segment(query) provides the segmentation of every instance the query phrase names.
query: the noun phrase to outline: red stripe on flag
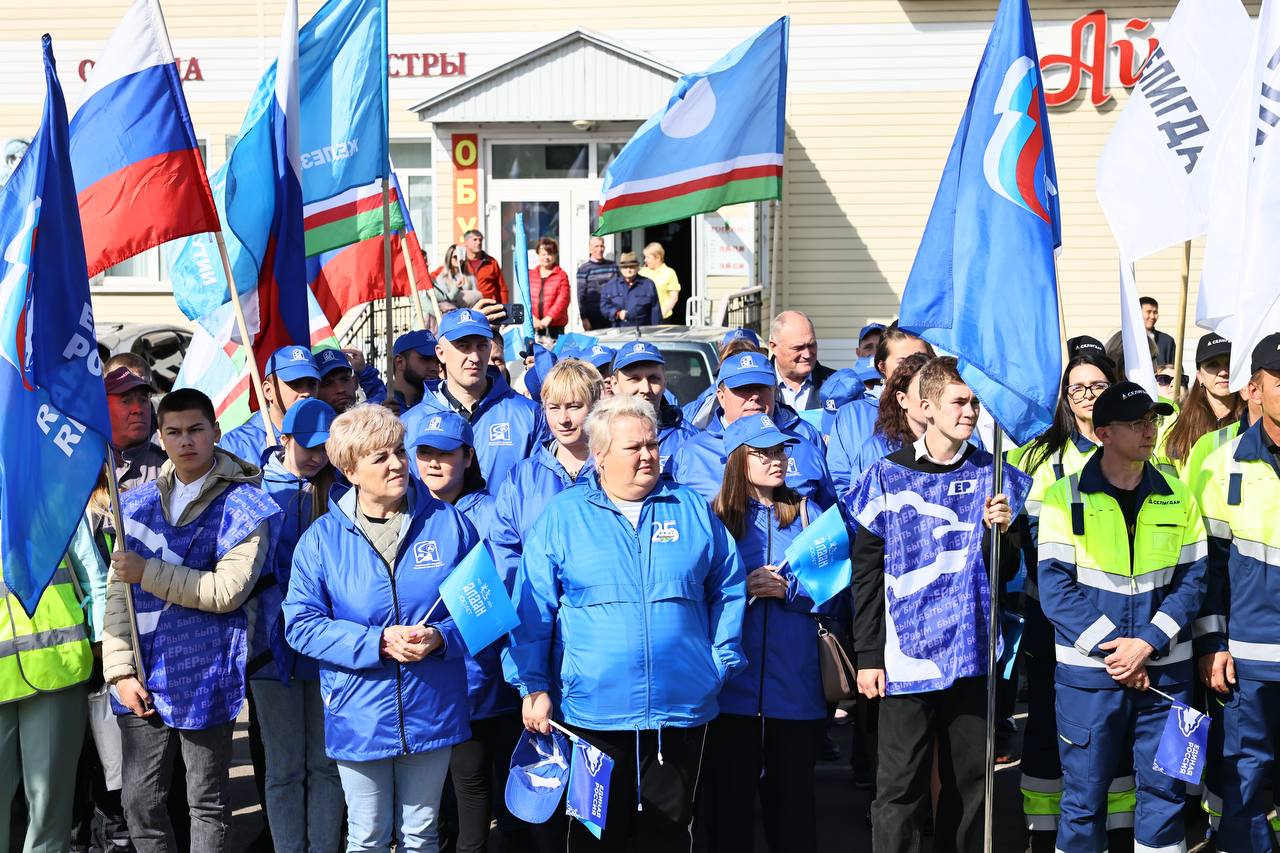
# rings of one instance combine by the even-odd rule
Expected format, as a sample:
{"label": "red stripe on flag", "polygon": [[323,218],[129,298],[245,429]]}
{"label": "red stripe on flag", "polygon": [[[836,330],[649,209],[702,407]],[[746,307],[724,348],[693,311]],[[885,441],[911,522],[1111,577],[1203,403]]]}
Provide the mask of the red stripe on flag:
{"label": "red stripe on flag", "polygon": [[216,408],[215,413],[215,420],[220,418],[224,412],[244,394],[248,392],[250,384],[250,379],[247,374],[240,378],[230,391]]}
{"label": "red stripe on flag", "polygon": [[[338,251],[320,270],[310,285],[326,317],[333,323],[335,318],[340,319],[354,307],[385,298],[382,236],[378,235],[348,246]],[[416,235],[412,231],[405,237],[395,233],[391,234],[393,270],[393,296],[409,296],[409,283],[400,246],[400,239],[407,239],[419,288],[428,288],[427,270]]]}
{"label": "red stripe on flag", "polygon": [[782,177],[782,165],[769,165],[745,167],[651,190],[625,194],[604,201],[601,206],[601,213],[619,208],[662,201],[697,191],[723,186],[734,181],[770,177]]}
{"label": "red stripe on flag", "polygon": [[[366,197],[331,208],[320,211],[304,218],[304,229],[308,230],[363,213],[372,211],[380,208],[382,204],[382,197],[381,193]],[[398,200],[394,187],[389,192],[391,204],[397,204]]]}
{"label": "red stripe on flag", "polygon": [[191,235],[221,229],[198,150],[179,150],[149,157],[111,174],[79,192],[78,201],[83,229],[88,273],[92,276],[135,255],[168,241]]}

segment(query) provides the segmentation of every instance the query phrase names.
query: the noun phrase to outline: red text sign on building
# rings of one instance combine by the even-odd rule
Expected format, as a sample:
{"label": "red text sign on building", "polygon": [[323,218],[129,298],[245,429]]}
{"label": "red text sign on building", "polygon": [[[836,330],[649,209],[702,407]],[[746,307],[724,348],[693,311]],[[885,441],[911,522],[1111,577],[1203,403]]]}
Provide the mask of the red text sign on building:
{"label": "red text sign on building", "polygon": [[388,53],[388,76],[392,78],[412,77],[458,77],[466,75],[466,52],[460,52],[455,54],[443,53]]}
{"label": "red text sign on building", "polygon": [[[201,70],[199,57],[187,59],[177,58],[174,63],[178,71],[179,77],[183,82],[194,81],[201,81],[205,79]],[[96,64],[95,60],[89,59],[84,59],[79,62],[78,69],[78,76],[82,82],[87,80],[87,76]]]}
{"label": "red text sign on building", "polygon": [[1121,85],[1128,89],[1137,83],[1144,64],[1158,45],[1158,39],[1148,36],[1146,55],[1139,61],[1132,37],[1150,28],[1150,20],[1133,18],[1124,25],[1125,37],[1108,44],[1108,19],[1105,11],[1097,10],[1077,18],[1071,25],[1071,54],[1048,54],[1041,57],[1041,74],[1060,68],[1067,69],[1066,85],[1056,91],[1045,90],[1046,104],[1051,107],[1067,104],[1075,98],[1081,88],[1083,75],[1088,74],[1090,79],[1090,101],[1095,106],[1102,106],[1112,99],[1108,86],[1108,61],[1112,50],[1116,51]]}
{"label": "red text sign on building", "polygon": [[478,139],[476,134],[453,134],[451,138],[451,153],[453,168],[453,201],[455,224],[455,243],[463,243],[462,236],[466,231],[478,228],[478,218],[479,210],[477,188]]}

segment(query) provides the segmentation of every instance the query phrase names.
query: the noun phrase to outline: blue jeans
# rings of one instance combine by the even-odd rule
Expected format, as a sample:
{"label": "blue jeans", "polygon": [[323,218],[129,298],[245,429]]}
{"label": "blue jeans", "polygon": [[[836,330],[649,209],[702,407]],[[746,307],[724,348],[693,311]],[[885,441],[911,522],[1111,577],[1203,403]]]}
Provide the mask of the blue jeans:
{"label": "blue jeans", "polygon": [[266,806],[275,853],[336,853],[340,849],[343,818],[343,791],[335,762],[325,754],[324,709],[318,681],[295,680],[287,687],[274,678],[250,680],[264,745]]}
{"label": "blue jeans", "polygon": [[449,767],[452,748],[448,747],[428,752],[370,761],[337,761],[348,810],[348,853],[388,853],[394,836],[398,853],[437,853],[437,816],[442,789]]}

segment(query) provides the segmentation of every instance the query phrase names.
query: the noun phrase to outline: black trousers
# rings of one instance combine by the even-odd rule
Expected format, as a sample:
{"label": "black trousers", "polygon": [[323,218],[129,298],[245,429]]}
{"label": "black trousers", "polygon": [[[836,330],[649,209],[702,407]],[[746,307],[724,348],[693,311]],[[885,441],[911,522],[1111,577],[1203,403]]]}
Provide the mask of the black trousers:
{"label": "black trousers", "polygon": [[542,825],[531,825],[512,816],[505,806],[505,787],[511,756],[523,727],[519,713],[510,713],[470,722],[472,738],[454,746],[451,754],[450,771],[457,804],[458,832],[456,843],[457,853],[483,853],[488,849],[491,818],[495,818],[502,851],[540,851],[546,853],[563,849],[565,831],[562,810]]}
{"label": "black trousers", "polygon": [[721,714],[708,728],[703,811],[707,824],[709,853],[751,853],[754,846],[757,793],[770,853],[816,853],[816,817],[814,773],[819,744],[825,735],[826,719],[799,721]]}
{"label": "black trousers", "polygon": [[921,835],[928,811],[934,742],[938,747],[941,788],[935,820],[932,853],[969,853],[983,849],[983,807],[987,733],[985,677],[963,678],[941,691],[886,696],[880,703],[878,748],[877,795],[872,807],[873,846],[877,853],[915,853],[921,849]]}
{"label": "black trousers", "polygon": [[602,840],[598,840],[577,820],[569,819],[565,850],[569,853],[581,851],[625,851],[629,853],[688,853],[693,849],[692,827],[694,804],[701,774],[708,727],[704,725],[691,728],[665,728],[660,731],[652,730],[601,731],[568,727],[614,760]]}

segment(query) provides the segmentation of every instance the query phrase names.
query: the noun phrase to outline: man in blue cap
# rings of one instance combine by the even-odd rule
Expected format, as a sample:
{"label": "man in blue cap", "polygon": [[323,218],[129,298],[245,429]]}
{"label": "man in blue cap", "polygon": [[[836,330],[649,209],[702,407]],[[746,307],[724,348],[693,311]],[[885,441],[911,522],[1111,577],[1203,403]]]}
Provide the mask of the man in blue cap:
{"label": "man in blue cap", "polygon": [[446,313],[441,320],[436,354],[444,376],[434,387],[428,387],[422,401],[402,415],[409,436],[416,435],[421,418],[440,411],[453,411],[471,423],[476,442],[475,449],[486,484],[500,485],[517,462],[531,455],[541,442],[547,440],[547,431],[541,408],[530,400],[514,392],[500,373],[489,365],[493,344],[493,333],[485,314],[478,310],[464,308]]}
{"label": "man in blue cap", "polygon": [[[387,390],[376,369],[365,365],[363,357],[358,352],[327,348],[315,352],[314,357],[320,378],[316,397],[330,405],[339,415],[357,402],[356,387],[363,388],[367,402],[380,403],[385,400]],[[358,372],[351,357],[352,353],[357,356],[361,367]]]}
{"label": "man in blue cap", "polygon": [[874,357],[886,327],[880,323],[872,322],[862,327],[859,333],[856,354],[860,358]]}
{"label": "man in blue cap", "polygon": [[665,360],[660,350],[651,343],[636,341],[624,345],[618,349],[613,361],[613,394],[642,396],[653,405],[658,417],[660,470],[667,472],[675,453],[682,444],[698,432],[685,418],[680,408],[670,403],[666,398]]}
{"label": "man in blue cap", "polygon": [[400,406],[402,412],[420,403],[426,392],[426,383],[439,381],[442,366],[437,353],[438,339],[428,330],[415,330],[401,335],[393,343],[395,381],[391,396]]}
{"label": "man in blue cap", "polygon": [[746,351],[731,357],[722,364],[717,379],[716,408],[705,430],[686,441],[675,454],[669,467],[669,473],[678,482],[695,490],[709,502],[714,499],[720,488],[727,456],[724,447],[724,429],[742,416],[768,414],[783,434],[799,439],[798,443],[788,448],[787,485],[803,496],[812,496],[823,505],[834,503],[834,494],[824,459],[825,448],[820,432],[810,424],[801,419],[793,409],[776,402],[776,373],[764,354]]}
{"label": "man in blue cap", "polygon": [[[320,377],[314,358],[307,347],[300,345],[281,347],[269,357],[264,370],[264,391],[266,398],[266,409],[277,437],[282,426],[284,415],[292,405],[300,399],[314,397],[317,393]],[[255,413],[247,422],[223,435],[218,446],[255,466],[260,466],[269,447],[265,429],[260,414]]]}

